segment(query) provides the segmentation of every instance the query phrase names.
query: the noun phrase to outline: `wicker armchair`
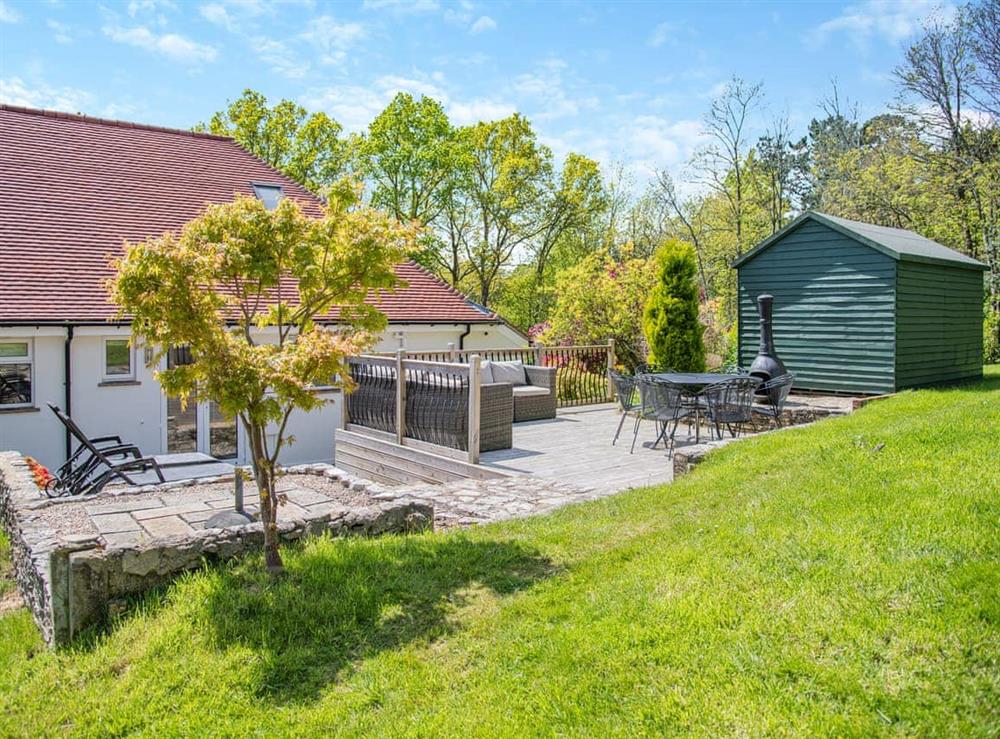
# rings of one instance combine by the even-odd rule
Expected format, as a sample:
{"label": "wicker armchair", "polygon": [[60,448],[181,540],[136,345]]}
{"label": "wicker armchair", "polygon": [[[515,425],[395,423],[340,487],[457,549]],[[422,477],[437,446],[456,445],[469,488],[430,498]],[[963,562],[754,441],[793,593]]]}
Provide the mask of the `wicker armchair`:
{"label": "wicker armchair", "polygon": [[[548,367],[524,365],[527,385],[513,387],[514,414],[513,419],[515,423],[525,421],[556,418],[557,396],[556,379],[557,369],[553,367]],[[538,391],[542,389],[547,390],[544,394]]]}
{"label": "wicker armchair", "polygon": [[515,408],[512,387],[509,383],[489,383],[480,386],[480,451],[507,449],[512,448],[512,426]]}

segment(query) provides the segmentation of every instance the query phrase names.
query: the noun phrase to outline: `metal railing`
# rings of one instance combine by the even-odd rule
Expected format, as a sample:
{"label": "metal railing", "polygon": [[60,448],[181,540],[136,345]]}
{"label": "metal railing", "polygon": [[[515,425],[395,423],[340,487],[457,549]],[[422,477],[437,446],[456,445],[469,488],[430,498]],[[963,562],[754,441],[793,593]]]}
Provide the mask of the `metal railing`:
{"label": "metal railing", "polygon": [[434,452],[465,458],[472,463],[478,463],[480,450],[480,358],[473,353],[466,364],[409,358],[400,350],[394,357],[379,355],[362,355],[348,360],[351,376],[355,384],[353,392],[347,394],[344,406],[345,428],[358,427],[390,435],[401,446],[430,446]]}
{"label": "metal railing", "polygon": [[450,342],[445,350],[417,351],[404,351],[405,358],[433,362],[467,364],[471,356],[479,356],[481,360],[500,361],[519,361],[524,364],[557,368],[557,406],[565,407],[614,401],[614,388],[608,377],[607,370],[615,365],[614,340],[605,344],[560,346],[537,346],[514,348],[492,348],[468,350],[459,350]]}

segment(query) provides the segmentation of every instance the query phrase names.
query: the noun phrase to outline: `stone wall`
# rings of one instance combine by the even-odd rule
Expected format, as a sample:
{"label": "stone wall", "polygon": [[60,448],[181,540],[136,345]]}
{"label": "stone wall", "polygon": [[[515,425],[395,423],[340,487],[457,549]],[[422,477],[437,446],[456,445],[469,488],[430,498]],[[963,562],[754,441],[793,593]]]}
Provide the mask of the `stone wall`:
{"label": "stone wall", "polygon": [[[82,628],[100,622],[110,610],[118,608],[124,598],[160,584],[186,570],[197,568],[205,561],[227,559],[262,548],[263,532],[259,522],[226,528],[203,529],[177,537],[156,539],[113,547],[95,534],[58,535],[39,521],[38,510],[61,503],[41,496],[21,455],[5,451],[0,454],[0,520],[10,539],[15,579],[47,643],[55,645],[68,643]],[[279,534],[285,542],[323,533],[338,535],[376,535],[389,532],[404,533],[433,527],[433,507],[415,502],[386,501],[358,509],[331,503],[292,520],[279,521]],[[291,469],[338,479],[335,469],[328,465],[313,465]],[[359,484],[357,480],[346,478],[340,483]]]}

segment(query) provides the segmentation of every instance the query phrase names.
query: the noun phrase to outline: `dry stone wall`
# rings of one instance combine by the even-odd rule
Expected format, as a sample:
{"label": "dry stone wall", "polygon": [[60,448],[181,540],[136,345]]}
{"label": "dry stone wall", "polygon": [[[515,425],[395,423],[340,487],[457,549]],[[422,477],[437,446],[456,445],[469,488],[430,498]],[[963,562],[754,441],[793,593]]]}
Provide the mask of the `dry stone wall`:
{"label": "dry stone wall", "polygon": [[[204,561],[225,559],[261,549],[264,534],[260,522],[225,528],[198,529],[175,537],[153,538],[119,545],[96,533],[74,534],[56,532],[39,513],[44,509],[62,504],[65,499],[50,500],[41,496],[21,455],[13,452],[0,452],[0,521],[10,540],[15,579],[26,603],[31,610],[46,642],[51,645],[66,644],[82,629],[100,621],[126,597],[162,583],[181,572],[201,566]],[[335,502],[306,508],[295,518],[279,522],[279,534],[285,542],[320,534],[367,536],[425,530],[433,526],[433,507],[413,501],[386,501],[355,509]],[[320,474],[349,486],[363,483],[330,465],[305,465],[288,470],[308,474]],[[136,495],[124,495],[116,498],[125,513]],[[107,500],[98,496],[92,502],[103,503]]]}

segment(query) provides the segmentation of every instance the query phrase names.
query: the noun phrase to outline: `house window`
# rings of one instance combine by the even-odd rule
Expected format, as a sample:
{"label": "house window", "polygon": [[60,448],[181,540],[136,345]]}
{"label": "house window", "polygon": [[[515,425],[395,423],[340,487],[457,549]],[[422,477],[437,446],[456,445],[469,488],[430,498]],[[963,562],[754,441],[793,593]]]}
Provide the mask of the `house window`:
{"label": "house window", "polygon": [[103,358],[104,363],[103,376],[106,381],[130,381],[135,379],[134,353],[127,339],[121,338],[106,338],[104,342]]}
{"label": "house window", "polygon": [[282,187],[281,185],[253,182],[252,185],[256,197],[262,201],[267,210],[274,210],[278,205],[283,196]]}
{"label": "house window", "polygon": [[11,408],[31,406],[33,402],[32,385],[33,370],[32,345],[31,340],[1,340],[0,345],[0,408]]}

